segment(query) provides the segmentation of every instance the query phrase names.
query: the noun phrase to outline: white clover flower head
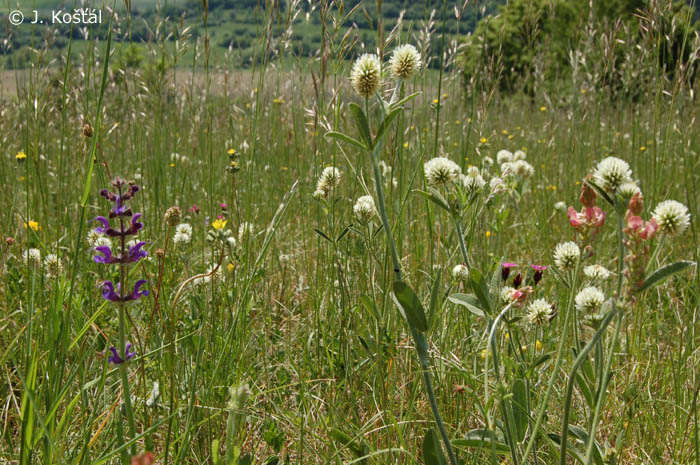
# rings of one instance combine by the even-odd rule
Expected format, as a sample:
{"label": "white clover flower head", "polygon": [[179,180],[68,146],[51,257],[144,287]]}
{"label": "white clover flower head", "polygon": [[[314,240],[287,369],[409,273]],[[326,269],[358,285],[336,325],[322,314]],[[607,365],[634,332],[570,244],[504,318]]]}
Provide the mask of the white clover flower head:
{"label": "white clover flower head", "polygon": [[317,183],[317,187],[316,190],[322,192],[324,196],[328,196],[329,192],[340,184],[341,176],[341,172],[336,168],[332,166],[327,166],[322,172]]}
{"label": "white clover flower head", "polygon": [[500,294],[501,304],[506,305],[512,303],[517,299],[517,294],[516,296],[517,291],[515,288],[508,286],[504,286],[501,290]]}
{"label": "white clover flower head", "polygon": [[484,168],[487,169],[491,167],[494,163],[494,160],[490,157],[486,156],[485,158],[484,156],[482,163],[483,161]]}
{"label": "white clover flower head", "polygon": [[453,280],[461,282],[466,282],[469,278],[469,271],[466,265],[462,264],[458,264],[453,268],[452,272]]}
{"label": "white clover flower head", "polygon": [[465,191],[470,193],[475,192],[480,190],[484,187],[486,183],[482,176],[478,174],[474,177],[470,175],[466,175],[460,174],[459,179],[462,187]]}
{"label": "white clover flower head", "polygon": [[361,97],[368,98],[376,93],[381,81],[381,65],[378,57],[373,54],[363,54],[355,61],[350,74],[350,78],[353,88]]}
{"label": "white clover flower head", "polygon": [[590,265],[583,268],[584,275],[592,281],[597,282],[601,282],[607,280],[611,275],[610,271],[604,267],[598,264]]}
{"label": "white clover flower head", "polygon": [[616,157],[607,157],[598,163],[593,173],[594,178],[596,182],[600,187],[609,192],[616,192],[623,184],[632,182],[632,172],[627,162]]}
{"label": "white clover flower head", "polygon": [[284,265],[283,266],[288,264],[290,260],[290,255],[282,253],[278,257],[280,264]]}
{"label": "white clover flower head", "polygon": [[690,215],[686,206],[679,202],[674,200],[666,200],[657,205],[653,213],[653,217],[659,226],[660,231],[669,235],[679,235],[686,231],[690,222]]}
{"label": "white clover flower head", "polygon": [[566,213],[567,211],[567,204],[563,201],[559,201],[554,204],[554,208],[557,212],[558,211]]}
{"label": "white clover flower head", "polygon": [[575,297],[575,306],[577,310],[592,313],[597,312],[602,306],[605,300],[605,297],[603,293],[598,287],[592,286],[588,286],[581,290]]}
{"label": "white clover flower head", "polygon": [[237,241],[233,234],[230,234],[226,239],[226,241],[230,248],[235,249],[237,245]]}
{"label": "white clover flower head", "polygon": [[516,176],[515,167],[515,162],[507,162],[509,161],[505,162],[500,165],[501,171],[501,177],[512,177]]}
{"label": "white clover flower head", "polygon": [[176,232],[173,237],[173,241],[176,246],[184,245],[188,244],[191,240],[191,236],[187,234],[180,232]]}
{"label": "white clover flower head", "polygon": [[417,49],[412,45],[408,44],[404,44],[395,48],[389,61],[391,71],[394,76],[401,79],[409,79],[418,71],[421,66],[421,56]]}
{"label": "white clover flower head", "polygon": [[461,171],[460,167],[457,164],[445,157],[437,157],[430,160],[424,164],[424,172],[429,185],[436,187],[455,181],[459,175]]}
{"label": "white clover flower head", "polygon": [[618,192],[622,198],[628,200],[632,198],[637,193],[641,194],[641,190],[638,185],[634,182],[626,182],[619,186]]}
{"label": "white clover flower head", "polygon": [[318,199],[317,200],[322,198],[326,196],[325,195],[324,191],[320,190],[321,189],[317,189],[313,192],[312,197],[316,199]]}
{"label": "white clover flower head", "polygon": [[247,222],[243,222],[239,225],[238,232],[238,238],[239,242],[243,243],[247,237],[252,237],[254,231],[254,227],[252,223]]}
{"label": "white clover flower head", "polygon": [[63,271],[63,267],[61,262],[59,258],[56,254],[48,254],[44,259],[43,263],[46,277],[50,279],[57,278]]}
{"label": "white clover flower head", "polygon": [[386,163],[382,160],[380,160],[379,165],[380,168],[382,173],[382,176],[386,177],[390,177],[392,174],[392,166]]}
{"label": "white clover flower head", "polygon": [[526,153],[522,150],[517,150],[513,155],[513,161],[525,160],[526,158]]}
{"label": "white clover flower head", "polygon": [[41,253],[39,249],[33,248],[29,248],[23,252],[23,259],[24,263],[28,263],[31,265],[37,265],[41,264]]}
{"label": "white clover flower head", "polygon": [[375,214],[376,210],[375,204],[372,196],[366,195],[357,199],[357,200],[353,207],[353,211],[355,215],[361,222],[366,223],[370,221]]}
{"label": "white clover flower head", "polygon": [[562,270],[570,270],[575,267],[580,257],[580,247],[574,242],[570,241],[568,242],[561,243],[556,246],[553,254],[555,265]]}
{"label": "white clover flower head", "polygon": [[507,150],[503,149],[504,150],[501,150],[497,153],[496,158],[497,163],[502,165],[504,163],[513,161],[514,157],[513,153]]}
{"label": "white clover flower head", "polygon": [[534,167],[526,161],[522,159],[513,162],[513,170],[518,176],[525,177],[531,177],[534,173]]}
{"label": "white clover flower head", "polygon": [[187,223],[181,223],[176,226],[175,231],[176,235],[178,233],[188,235],[186,236],[191,236],[193,231],[191,225]]}
{"label": "white clover flower head", "polygon": [[112,246],[112,242],[110,238],[106,236],[102,235],[101,235],[95,240],[94,245],[94,247],[99,247],[103,246],[110,247]]}
{"label": "white clover flower head", "polygon": [[535,325],[541,325],[549,321],[553,312],[552,305],[544,299],[539,298],[530,303],[527,308],[527,313],[526,317],[529,323]]}
{"label": "white clover flower head", "polygon": [[489,184],[492,193],[496,194],[504,192],[506,190],[506,186],[502,179],[498,177],[494,177],[490,179]]}
{"label": "white clover flower head", "polygon": [[467,176],[475,178],[480,175],[480,172],[478,168],[474,166],[469,166],[467,170]]}
{"label": "white clover flower head", "polygon": [[92,229],[88,231],[87,236],[87,241],[90,247],[94,247],[98,244],[96,244],[97,240],[103,235]]}

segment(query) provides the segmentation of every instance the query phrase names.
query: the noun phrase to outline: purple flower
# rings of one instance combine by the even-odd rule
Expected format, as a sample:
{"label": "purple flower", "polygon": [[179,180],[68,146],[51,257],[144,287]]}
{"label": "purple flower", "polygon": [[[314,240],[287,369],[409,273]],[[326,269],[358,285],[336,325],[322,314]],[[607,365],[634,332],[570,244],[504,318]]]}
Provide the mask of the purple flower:
{"label": "purple flower", "polygon": [[136,352],[134,351],[130,351],[132,344],[128,342],[125,347],[125,359],[122,359],[117,350],[113,345],[108,349],[113,353],[107,360],[115,364],[119,364],[123,363],[127,360],[131,359],[135,356]]}
{"label": "purple flower", "polygon": [[131,247],[126,255],[121,257],[115,257],[112,253],[110,246],[101,246],[95,247],[96,251],[102,254],[102,256],[96,255],[93,258],[96,263],[110,264],[119,263],[135,263],[146,256],[147,256],[147,252],[141,249],[146,242],[141,241]]}
{"label": "purple flower", "polygon": [[129,228],[125,229],[115,229],[111,227],[108,219],[103,216],[96,216],[93,220],[101,222],[102,226],[94,229],[97,233],[104,234],[110,237],[124,237],[130,235],[136,235],[139,230],[143,228],[143,222],[138,221],[142,215],[139,212],[132,215],[129,209],[129,216],[131,216],[131,224]]}
{"label": "purple flower", "polygon": [[544,270],[545,270],[549,267],[545,266],[539,265],[532,265],[531,263],[530,267],[534,270],[533,278],[533,282],[536,287],[537,285],[542,278]]}
{"label": "purple flower", "polygon": [[508,278],[510,274],[511,268],[513,268],[519,266],[515,263],[507,262],[503,262],[501,272],[503,281],[505,282]]}
{"label": "purple flower", "polygon": [[121,283],[117,284],[116,292],[112,281],[104,281],[102,284],[102,297],[106,300],[113,302],[126,302],[138,300],[143,296],[149,295],[149,291],[145,290],[141,291],[140,289],[146,282],[146,280],[138,280],[135,284],[132,292],[121,297],[120,298],[121,290]]}

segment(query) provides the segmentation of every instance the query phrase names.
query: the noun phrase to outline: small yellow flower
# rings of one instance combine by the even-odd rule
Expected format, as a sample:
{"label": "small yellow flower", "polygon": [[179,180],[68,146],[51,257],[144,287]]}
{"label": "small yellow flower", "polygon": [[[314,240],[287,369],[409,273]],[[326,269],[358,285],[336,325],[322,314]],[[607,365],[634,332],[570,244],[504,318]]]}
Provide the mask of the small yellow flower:
{"label": "small yellow flower", "polygon": [[576,185],[580,185],[580,181],[577,180],[575,183]]}
{"label": "small yellow flower", "polygon": [[508,131],[505,129],[503,129],[502,132],[503,135],[508,135]]}
{"label": "small yellow flower", "polygon": [[492,234],[491,231],[486,231],[485,236],[487,237],[485,238],[490,238]]}
{"label": "small yellow flower", "polygon": [[542,350],[542,344],[540,340],[536,340],[536,349],[538,352]]}
{"label": "small yellow flower", "polygon": [[586,93],[586,89],[581,89],[581,94],[585,94]]}
{"label": "small yellow flower", "polygon": [[21,182],[25,181],[25,177],[24,176],[20,176],[20,180]]}
{"label": "small yellow flower", "polygon": [[456,147],[458,146],[457,142],[453,142],[453,146]]}
{"label": "small yellow flower", "polygon": [[227,151],[228,155],[234,155],[236,152],[237,151],[233,148],[231,148]]}
{"label": "small yellow flower", "polygon": [[521,347],[521,351],[524,352],[528,351],[527,350],[527,346],[526,345],[522,345]]}
{"label": "small yellow flower", "polygon": [[233,272],[234,271],[234,267],[233,263],[228,263],[227,268],[227,269],[229,272]]}
{"label": "small yellow flower", "polygon": [[509,332],[506,332],[505,335],[505,340],[506,342],[509,341],[510,337]]}
{"label": "small yellow flower", "polygon": [[245,105],[246,109],[250,109],[250,103],[246,103]]}
{"label": "small yellow flower", "polygon": [[439,98],[438,100],[437,98],[433,100],[433,104],[437,105],[439,102]]}
{"label": "small yellow flower", "polygon": [[404,148],[408,148],[409,146],[408,142],[405,142],[403,145]]}
{"label": "small yellow flower", "polygon": [[485,359],[487,354],[487,349],[483,349],[480,354],[482,359]]}
{"label": "small yellow flower", "polygon": [[471,123],[472,122],[472,118],[470,117],[468,117],[467,120],[468,123]]}
{"label": "small yellow flower", "polygon": [[508,139],[511,140],[514,138],[514,135],[510,134],[509,136],[508,134]]}
{"label": "small yellow flower", "polygon": [[488,141],[489,140],[485,137],[481,137],[480,141],[482,144],[486,144]]}
{"label": "small yellow flower", "polygon": [[19,161],[24,161],[26,158],[27,157],[24,151],[21,151],[16,154],[16,160]]}
{"label": "small yellow flower", "polygon": [[447,98],[448,95],[445,93],[443,93],[442,97],[445,98]]}
{"label": "small yellow flower", "polygon": [[29,221],[24,223],[24,227],[27,228],[29,228],[36,232],[40,230],[41,228],[38,222],[33,220],[29,220]]}
{"label": "small yellow flower", "polygon": [[212,225],[214,229],[219,230],[223,229],[226,226],[227,222],[227,221],[220,218],[218,218],[212,222]]}
{"label": "small yellow flower", "polygon": [[541,106],[540,109],[541,112],[543,112],[547,111],[547,107],[545,106]]}
{"label": "small yellow flower", "polygon": [[235,161],[231,161],[231,167],[233,168],[237,167],[237,162]]}
{"label": "small yellow flower", "polygon": [[413,125],[411,125],[410,128],[411,131],[415,130],[415,126]]}
{"label": "small yellow flower", "polygon": [[456,120],[455,123],[457,125],[461,124],[460,123],[460,120]]}
{"label": "small yellow flower", "polygon": [[640,152],[641,150],[642,152],[646,150],[646,147],[645,146],[641,146],[640,148]]}
{"label": "small yellow flower", "polygon": [[172,168],[176,166],[175,165],[174,163],[170,163],[170,165],[168,165]]}

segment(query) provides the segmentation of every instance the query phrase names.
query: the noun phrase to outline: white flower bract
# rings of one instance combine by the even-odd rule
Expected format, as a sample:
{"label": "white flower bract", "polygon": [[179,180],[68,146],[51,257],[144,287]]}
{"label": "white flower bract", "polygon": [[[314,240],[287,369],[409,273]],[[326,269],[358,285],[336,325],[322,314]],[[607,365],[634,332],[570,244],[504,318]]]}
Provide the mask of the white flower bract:
{"label": "white flower bract", "polygon": [[429,185],[435,187],[455,181],[459,175],[461,171],[460,167],[454,162],[445,157],[437,157],[430,160],[424,164],[424,172]]}
{"label": "white flower bract", "polygon": [[421,56],[417,49],[412,45],[408,44],[404,44],[395,48],[389,61],[391,71],[394,76],[401,79],[409,79],[418,71],[421,65]]}
{"label": "white flower bract", "polygon": [[316,191],[321,192],[323,196],[328,196],[329,192],[340,184],[341,176],[341,172],[336,168],[332,166],[327,166],[322,172],[317,183]]}
{"label": "white flower bract", "polygon": [[607,280],[611,276],[611,272],[604,267],[598,264],[590,265],[583,268],[584,275],[594,282],[601,282]]}
{"label": "white flower bract", "polygon": [[353,87],[358,94],[364,98],[368,98],[376,92],[380,84],[381,78],[381,65],[378,57],[373,54],[363,54],[355,61],[350,74],[350,79]]}
{"label": "white flower bract", "polygon": [[458,264],[453,268],[452,273],[454,280],[463,282],[469,280],[469,271],[467,267],[463,264]]}
{"label": "white flower bract", "polygon": [[535,325],[541,325],[547,322],[551,317],[553,312],[551,304],[544,299],[539,298],[541,299],[537,299],[528,305],[527,309],[527,313],[526,317],[529,323]]}
{"label": "white flower bract", "polygon": [[580,248],[575,242],[570,241],[568,242],[561,243],[556,246],[553,254],[555,265],[562,270],[570,270],[574,268],[580,256]]}
{"label": "white flower bract", "polygon": [[575,297],[575,308],[580,311],[593,312],[598,311],[605,301],[605,297],[602,291],[598,288],[594,286],[590,286],[581,290]]}
{"label": "white flower bract", "polygon": [[371,195],[366,195],[357,199],[357,200],[353,207],[353,211],[357,218],[364,223],[366,223],[374,216],[376,209],[375,204],[373,199]]}
{"label": "white flower bract", "polygon": [[664,233],[671,235],[679,235],[686,231],[690,222],[690,215],[686,206],[679,202],[674,200],[666,200],[657,205],[653,213],[653,217],[659,226],[659,229]]}
{"label": "white flower bract", "polygon": [[632,173],[630,168],[627,162],[616,157],[607,157],[598,163],[594,171],[593,175],[596,182],[600,187],[609,192],[614,192],[623,185],[627,183],[633,182],[631,177]]}
{"label": "white flower bract", "polygon": [[513,153],[507,150],[503,149],[498,152],[496,156],[496,160],[498,164],[502,164],[508,162],[512,162],[513,160]]}

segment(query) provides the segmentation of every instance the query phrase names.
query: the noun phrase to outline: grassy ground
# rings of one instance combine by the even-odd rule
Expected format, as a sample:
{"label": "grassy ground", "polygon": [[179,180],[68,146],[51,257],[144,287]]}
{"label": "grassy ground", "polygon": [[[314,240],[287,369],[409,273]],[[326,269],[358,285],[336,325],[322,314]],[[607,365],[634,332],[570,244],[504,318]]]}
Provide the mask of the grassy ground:
{"label": "grassy ground", "polygon": [[[435,424],[410,328],[391,297],[394,267],[378,214],[365,224],[353,214],[353,205],[359,196],[377,194],[370,155],[325,136],[332,129],[359,139],[348,104],[363,103],[348,85],[348,62],[332,58],[323,83],[316,62],[298,59],[281,69],[272,64],[243,72],[206,71],[204,53],[194,70],[151,75],[139,70],[110,68],[102,80],[106,42],[99,43],[92,58],[87,51],[68,68],[38,67],[2,77],[3,83],[19,80],[19,91],[5,90],[0,105],[0,181],[5,193],[0,199],[0,368],[1,463],[130,463],[130,456],[152,451],[160,463],[246,463],[239,455],[251,454],[255,463],[432,463],[423,456],[424,436]],[[645,220],[660,201],[673,198],[690,207],[691,225],[683,235],[653,239],[649,270],[683,259],[697,261],[700,145],[696,102],[679,94],[652,94],[652,103],[609,105],[603,94],[579,93],[573,104],[556,97],[471,99],[464,96],[459,74],[423,72],[406,84],[405,93],[418,92],[389,128],[378,158],[393,170],[381,173],[391,231],[406,280],[428,311],[428,365],[441,418],[462,463],[558,463],[563,415],[570,415],[572,454],[585,455],[584,434],[595,425],[600,457],[592,453],[591,463],[610,463],[685,464],[697,462],[698,273],[693,266],[631,299],[625,292],[635,284],[613,276],[599,287],[622,308],[608,329],[597,333],[583,323],[587,312],[574,309],[573,297],[588,283],[580,268],[596,263],[617,272],[620,258],[615,209],[598,196],[597,203],[608,213],[604,227],[585,251],[576,273],[554,267],[553,250],[560,241],[580,240],[556,202],[581,208],[578,199],[585,176],[607,155],[626,159],[644,196]],[[462,167],[477,166],[487,181],[501,174],[497,152],[523,150],[535,173],[512,179],[506,192],[492,195],[488,184],[458,219],[471,267],[500,288],[500,262],[517,262],[524,278],[531,279],[530,263],[550,266],[523,307],[510,306],[502,319],[500,299],[470,301],[472,311],[448,298],[457,293],[481,295],[476,273],[464,282],[452,276],[453,267],[465,261],[451,215],[417,192],[427,190],[423,163],[444,154]],[[138,235],[149,255],[123,275],[117,265],[97,264],[87,234],[111,206],[99,193],[116,175],[136,182],[141,188],[130,204],[146,225]],[[150,294],[124,307],[101,299],[101,282],[144,279]],[[527,323],[528,305],[539,297],[556,306],[556,316],[540,326]],[[178,242],[163,216],[175,205],[192,229],[189,243]],[[340,184],[320,199],[312,197],[322,170],[330,165],[342,171]],[[59,257],[61,268],[56,274],[22,256],[30,247]],[[108,363],[108,348],[131,342],[137,355],[125,365]],[[596,335],[601,336],[578,378],[571,375],[577,353]],[[499,439],[492,444],[473,440],[473,429],[490,429]],[[600,403],[595,397],[609,361],[611,377]],[[370,120],[375,134],[382,111],[371,101]],[[229,149],[235,149],[239,172],[231,174]],[[566,388],[569,379],[578,379],[567,409]],[[235,244],[215,238],[230,228]],[[490,327],[495,327],[491,351],[486,351]]]}

